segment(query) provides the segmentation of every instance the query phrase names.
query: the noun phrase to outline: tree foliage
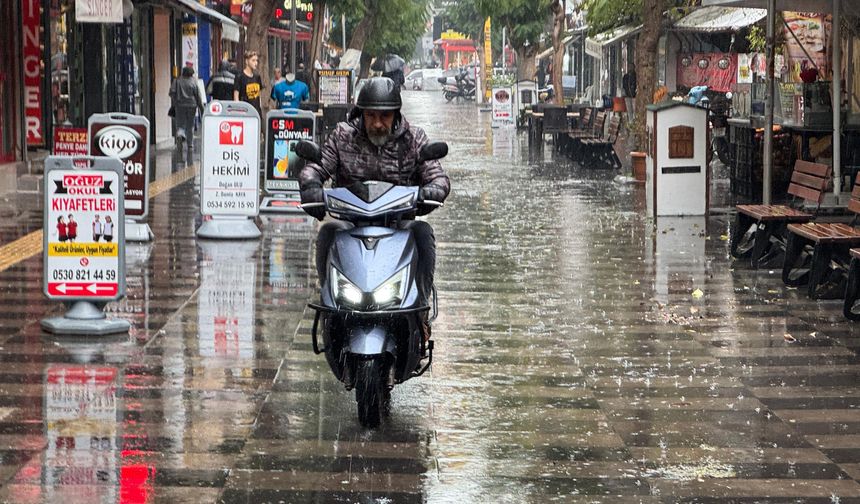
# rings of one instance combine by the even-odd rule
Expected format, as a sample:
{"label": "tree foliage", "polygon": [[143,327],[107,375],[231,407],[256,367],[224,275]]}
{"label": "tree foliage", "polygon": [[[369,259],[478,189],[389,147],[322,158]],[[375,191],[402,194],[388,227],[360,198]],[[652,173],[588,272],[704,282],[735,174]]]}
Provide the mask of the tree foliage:
{"label": "tree foliage", "polygon": [[585,12],[588,25],[588,32],[590,36],[605,32],[626,24],[637,24],[642,22],[643,5],[641,0],[584,0],[580,8]]}
{"label": "tree foliage", "polygon": [[483,43],[483,28],[486,17],[492,18],[493,34],[493,44],[496,54],[501,54],[501,28],[506,28],[508,42],[518,56],[518,74],[523,78],[531,77],[535,56],[541,47],[542,40],[550,29],[550,0],[461,0],[447,9],[446,14],[447,27],[468,35],[478,42]]}
{"label": "tree foliage", "polygon": [[347,39],[352,40],[357,28],[362,21],[368,21],[368,16],[372,16],[367,39],[360,50],[373,56],[378,56],[389,53],[398,54],[407,60],[413,54],[417,41],[425,31],[427,21],[429,16],[427,6],[429,0],[342,0],[336,5],[332,5],[332,11],[339,20],[341,14],[345,14]]}

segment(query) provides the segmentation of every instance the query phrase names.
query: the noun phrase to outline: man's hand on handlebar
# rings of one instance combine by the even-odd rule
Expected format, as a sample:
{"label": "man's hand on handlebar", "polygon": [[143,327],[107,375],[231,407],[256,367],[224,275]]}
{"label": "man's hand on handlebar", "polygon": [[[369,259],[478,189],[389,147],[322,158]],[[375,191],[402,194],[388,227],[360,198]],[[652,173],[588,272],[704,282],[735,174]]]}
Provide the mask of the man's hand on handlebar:
{"label": "man's hand on handlebar", "polygon": [[326,213],[324,202],[323,190],[321,186],[310,186],[301,190],[301,200],[304,211],[313,217],[318,220],[324,220]]}

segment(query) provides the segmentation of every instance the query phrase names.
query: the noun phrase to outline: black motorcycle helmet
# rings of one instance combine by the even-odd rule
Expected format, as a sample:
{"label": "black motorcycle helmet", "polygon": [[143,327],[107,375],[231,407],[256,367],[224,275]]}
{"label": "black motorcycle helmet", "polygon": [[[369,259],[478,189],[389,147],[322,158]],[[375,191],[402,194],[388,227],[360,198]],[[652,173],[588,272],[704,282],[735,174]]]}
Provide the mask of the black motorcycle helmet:
{"label": "black motorcycle helmet", "polygon": [[387,77],[373,77],[366,82],[359,92],[356,102],[356,108],[363,110],[398,111],[401,109],[402,103],[399,86],[391,79]]}

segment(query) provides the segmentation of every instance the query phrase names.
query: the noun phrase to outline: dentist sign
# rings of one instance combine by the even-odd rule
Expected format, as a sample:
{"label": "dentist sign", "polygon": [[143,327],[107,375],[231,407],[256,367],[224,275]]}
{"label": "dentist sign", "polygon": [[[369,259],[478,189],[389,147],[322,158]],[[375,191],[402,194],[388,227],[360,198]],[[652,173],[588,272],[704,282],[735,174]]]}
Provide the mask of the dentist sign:
{"label": "dentist sign", "polygon": [[226,102],[214,101],[208,105],[203,118],[203,143],[201,169],[201,214],[212,216],[254,216],[258,215],[260,120],[255,110],[247,104],[239,102]]}

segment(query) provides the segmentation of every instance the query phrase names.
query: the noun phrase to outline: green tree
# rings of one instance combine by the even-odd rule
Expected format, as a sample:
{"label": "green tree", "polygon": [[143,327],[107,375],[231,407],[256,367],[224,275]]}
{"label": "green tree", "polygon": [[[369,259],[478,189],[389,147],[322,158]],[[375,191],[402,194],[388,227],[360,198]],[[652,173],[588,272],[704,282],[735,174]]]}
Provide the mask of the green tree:
{"label": "green tree", "polygon": [[346,26],[349,42],[347,48],[361,50],[362,54],[360,76],[367,76],[370,61],[374,57],[390,53],[397,54],[407,60],[413,54],[417,41],[424,32],[428,17],[427,0],[343,0],[333,12],[336,16],[345,15],[347,21]]}
{"label": "green tree", "polygon": [[508,42],[517,55],[517,79],[531,79],[535,72],[535,58],[541,49],[540,42],[541,38],[547,31],[550,20],[550,8],[551,0],[462,0],[446,10],[446,18],[452,28],[465,34],[482,43],[484,22],[487,17],[492,18],[493,34],[493,45],[501,50],[500,44],[502,27],[506,28]]}
{"label": "green tree", "polygon": [[643,14],[643,0],[584,0],[580,7],[586,14],[588,26],[588,34],[591,36],[609,31],[620,26],[628,24],[637,24],[642,22]]}

